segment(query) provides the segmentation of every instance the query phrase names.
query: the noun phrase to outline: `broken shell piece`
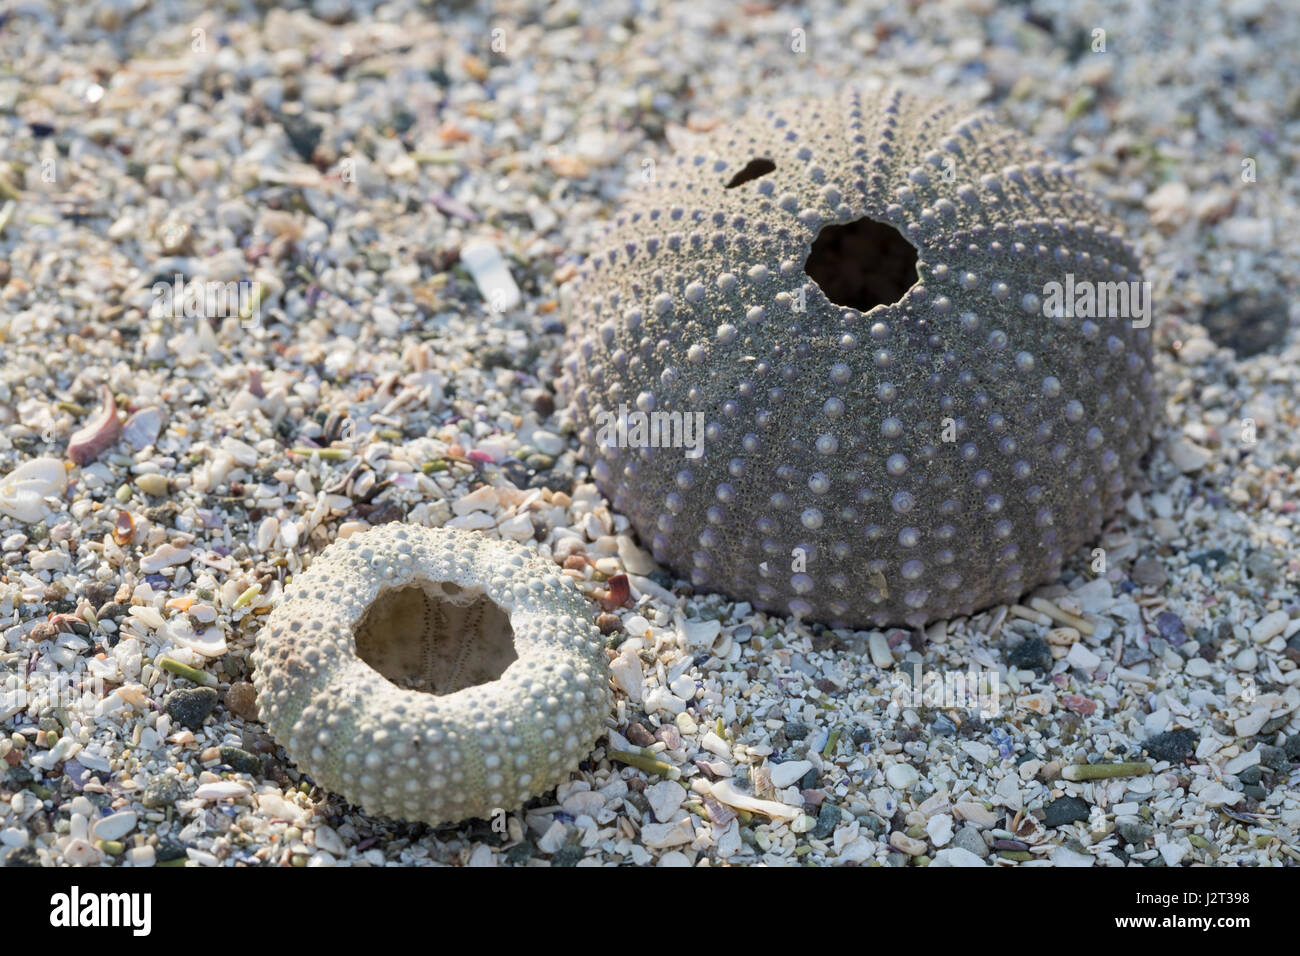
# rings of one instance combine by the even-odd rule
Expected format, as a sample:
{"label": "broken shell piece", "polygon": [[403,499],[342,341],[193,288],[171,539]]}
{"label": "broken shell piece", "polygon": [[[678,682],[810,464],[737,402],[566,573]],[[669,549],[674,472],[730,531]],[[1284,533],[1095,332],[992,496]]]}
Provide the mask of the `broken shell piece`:
{"label": "broken shell piece", "polygon": [[564,781],[604,731],[611,702],[606,659],[590,606],[570,579],[526,547],[472,533],[392,523],[334,542],[290,585],[258,635],[254,679],[261,715],[276,740],[314,780],[371,812],[435,824],[491,815],[498,809],[513,809]]}
{"label": "broken shell piece", "polygon": [[64,464],[61,460],[49,457],[40,457],[24,463],[0,480],[0,513],[27,524],[36,523],[44,517],[47,509],[44,499],[49,496],[61,495],[67,486],[67,476]]}
{"label": "broken shell piece", "polygon": [[738,790],[731,779],[722,779],[712,784],[712,796],[722,803],[734,808],[762,814],[770,818],[792,820],[802,815],[802,809],[771,801],[757,799]]}
{"label": "broken shell piece", "polygon": [[122,435],[133,450],[139,451],[155,443],[160,433],[163,421],[163,412],[158,406],[149,406],[138,410],[130,415],[122,427]]}
{"label": "broken shell piece", "polygon": [[106,449],[116,441],[122,430],[122,425],[117,416],[117,407],[111,389],[105,385],[100,392],[101,408],[85,425],[70,437],[68,445],[68,457],[77,465],[84,466],[92,462]]}

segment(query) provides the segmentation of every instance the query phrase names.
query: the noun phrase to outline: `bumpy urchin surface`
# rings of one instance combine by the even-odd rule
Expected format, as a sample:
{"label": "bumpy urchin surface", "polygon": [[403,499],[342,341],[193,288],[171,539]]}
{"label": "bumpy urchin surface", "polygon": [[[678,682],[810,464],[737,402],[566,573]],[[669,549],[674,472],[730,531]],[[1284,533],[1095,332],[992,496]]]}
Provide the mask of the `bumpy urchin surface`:
{"label": "bumpy urchin surface", "polygon": [[435,824],[491,815],[498,807],[509,811],[566,779],[603,732],[610,705],[607,663],[587,600],[554,567],[520,545],[464,532],[393,523],[331,544],[292,582],[258,635],[254,680],[266,725],[291,758],[318,783],[374,813]]}
{"label": "bumpy urchin surface", "polygon": [[[1058,573],[1066,557],[1095,536],[1119,503],[1147,442],[1155,411],[1150,331],[1126,317],[1044,317],[1048,283],[1140,281],[1136,251],[1067,170],[991,119],[893,92],[876,96],[850,92],[834,100],[796,102],[760,109],[710,135],[689,153],[660,162],[656,181],[633,191],[575,286],[570,344],[563,381],[595,480],[661,561],[699,587],[834,625],[922,624],[1009,600]],[[703,414],[704,448],[696,459],[634,431],[640,425],[672,426],[671,413]],[[606,426],[625,406],[630,429],[625,444]],[[866,219],[878,225],[822,232]]]}

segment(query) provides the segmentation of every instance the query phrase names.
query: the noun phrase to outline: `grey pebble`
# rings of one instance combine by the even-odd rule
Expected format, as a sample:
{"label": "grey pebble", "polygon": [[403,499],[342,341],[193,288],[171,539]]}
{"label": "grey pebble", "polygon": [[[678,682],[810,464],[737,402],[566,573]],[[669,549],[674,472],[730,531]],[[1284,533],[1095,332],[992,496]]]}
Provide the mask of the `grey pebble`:
{"label": "grey pebble", "polygon": [[989,855],[989,848],[977,828],[968,824],[957,831],[952,841],[954,846],[964,849],[983,859]]}
{"label": "grey pebble", "polygon": [[148,809],[160,809],[173,805],[182,795],[182,788],[174,776],[168,775],[160,775],[152,778],[146,786],[141,798],[141,804]]}

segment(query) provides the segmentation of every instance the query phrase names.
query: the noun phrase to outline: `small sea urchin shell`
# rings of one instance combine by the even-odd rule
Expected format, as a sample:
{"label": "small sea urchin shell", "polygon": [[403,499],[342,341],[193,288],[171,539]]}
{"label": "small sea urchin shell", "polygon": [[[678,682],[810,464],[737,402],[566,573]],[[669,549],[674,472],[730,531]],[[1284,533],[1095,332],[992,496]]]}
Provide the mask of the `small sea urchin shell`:
{"label": "small sea urchin shell", "polygon": [[254,678],[262,714],[273,736],[316,782],[372,812],[436,824],[512,810],[565,779],[603,731],[610,704],[607,663],[588,602],[555,567],[519,545],[463,532],[393,523],[330,545],[290,586],[258,635]]}
{"label": "small sea urchin shell", "polygon": [[635,190],[575,283],[571,336],[563,381],[594,478],[660,560],[701,588],[835,625],[923,624],[1013,598],[1059,572],[1065,558],[1100,531],[1144,452],[1155,412],[1148,296],[1141,312],[1093,308],[1079,294],[1145,296],[1134,249],[1065,168],[990,119],[892,92],[761,108],[658,168],[657,181]]}

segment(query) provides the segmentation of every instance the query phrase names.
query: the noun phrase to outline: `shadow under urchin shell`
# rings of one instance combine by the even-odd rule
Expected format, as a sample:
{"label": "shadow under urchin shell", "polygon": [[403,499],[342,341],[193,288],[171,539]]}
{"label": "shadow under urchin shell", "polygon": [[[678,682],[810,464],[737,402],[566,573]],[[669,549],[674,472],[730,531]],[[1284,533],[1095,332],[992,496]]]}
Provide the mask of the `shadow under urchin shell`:
{"label": "shadow under urchin shell", "polygon": [[[762,107],[659,166],[658,181],[632,191],[575,284],[563,383],[594,479],[659,560],[700,588],[751,601],[760,608],[845,626],[920,625],[1015,598],[1059,572],[1065,558],[1100,532],[1146,448],[1155,412],[1151,331],[1124,317],[1045,317],[1042,300],[1051,283],[1141,280],[1135,249],[1065,168],[992,119],[890,91]],[[670,426],[674,412],[704,416],[703,454],[695,459],[641,436],[622,447],[610,421]],[[856,233],[808,263],[824,227],[852,225]],[[916,250],[915,285],[896,282],[911,265],[897,253],[902,240]]]}

